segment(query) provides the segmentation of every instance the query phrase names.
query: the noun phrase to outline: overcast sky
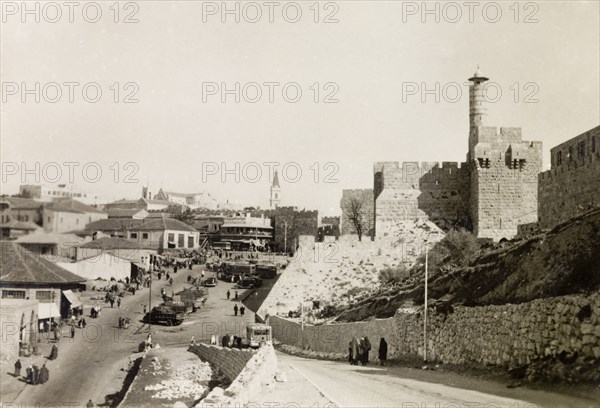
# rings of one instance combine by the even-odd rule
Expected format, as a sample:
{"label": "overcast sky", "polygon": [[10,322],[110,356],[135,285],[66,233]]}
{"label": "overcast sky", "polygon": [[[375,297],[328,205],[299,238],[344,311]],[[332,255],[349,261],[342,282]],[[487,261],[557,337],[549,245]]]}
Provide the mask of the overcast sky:
{"label": "overcast sky", "polygon": [[[96,19],[96,10],[82,1],[73,11],[73,22],[69,22],[69,8],[61,6],[59,19],[55,8],[39,3],[39,23],[21,9],[21,2],[2,2],[1,56],[2,103],[1,114],[1,158],[4,168],[2,193],[16,193],[22,177],[33,184],[35,176],[13,171],[10,163],[23,163],[34,170],[36,161],[49,179],[56,179],[51,162],[61,163],[63,183],[69,180],[65,162],[78,162],[73,181],[82,190],[95,191],[107,199],[139,198],[142,185],[149,180],[151,189],[185,192],[209,191],[220,200],[267,207],[269,192],[269,161],[287,165],[285,174],[281,174],[282,204],[320,210],[321,215],[338,214],[342,188],[372,188],[372,166],[375,161],[464,161],[467,148],[468,126],[468,88],[463,85],[477,67],[503,90],[498,102],[489,104],[488,126],[522,126],[524,139],[544,142],[544,163],[549,163],[549,148],[600,124],[600,13],[598,1],[532,2],[479,2],[471,16],[463,1],[444,7],[444,3],[427,3],[440,9],[439,22],[433,14],[422,15],[421,2],[368,1],[298,2],[302,14],[295,23],[297,7],[286,2],[275,2],[271,23],[268,6],[261,1],[249,7],[240,2],[240,23],[231,15],[221,16],[221,2],[168,1],[121,2],[117,20],[112,2],[99,2],[102,15]],[[97,83],[103,94],[97,103],[86,102],[82,94],[83,84]],[[221,82],[231,89],[240,83],[240,103],[234,101],[236,95],[222,93]],[[23,92],[22,82],[31,90],[38,81],[40,101]],[[231,172],[222,183],[222,167],[234,171],[239,162],[240,181]],[[419,95],[423,85],[432,90],[439,84],[439,102],[434,94]],[[86,163],[98,163],[103,175],[96,178],[94,164],[88,164],[86,179],[81,170]],[[73,103],[69,103],[69,82],[75,82]],[[258,83],[263,96],[254,104],[257,87],[248,83]],[[95,86],[86,88],[88,101],[95,97]],[[297,88],[303,93],[299,101],[292,104]],[[60,84],[61,98],[57,96],[53,82]],[[263,17],[253,24],[258,7]],[[263,175],[257,175],[254,163],[259,163]],[[138,103],[122,103],[127,96]],[[139,22],[124,23],[125,17]],[[122,170],[117,175],[113,162]]]}

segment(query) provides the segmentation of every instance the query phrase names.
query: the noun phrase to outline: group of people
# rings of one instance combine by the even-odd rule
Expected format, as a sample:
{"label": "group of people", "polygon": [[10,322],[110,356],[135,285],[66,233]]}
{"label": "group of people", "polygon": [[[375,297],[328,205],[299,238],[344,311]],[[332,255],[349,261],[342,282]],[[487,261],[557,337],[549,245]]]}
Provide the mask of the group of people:
{"label": "group of people", "polygon": [[[239,296],[237,289],[234,293],[234,300],[238,300]],[[227,296],[227,300],[230,300],[231,294],[230,290],[227,290],[226,295]]]}
{"label": "group of people", "polygon": [[[26,369],[26,374],[25,378],[27,384],[35,385],[39,384],[43,384],[49,380],[49,371],[45,364],[40,368],[35,364],[29,365]],[[14,377],[20,377],[21,375],[22,364],[19,358],[15,363],[15,370]]]}
{"label": "group of people", "polygon": [[129,328],[130,320],[128,317],[124,317],[123,316],[119,317],[119,329],[125,329]]}
{"label": "group of people", "polygon": [[[348,347],[348,359],[351,365],[358,365],[360,363],[364,366],[368,364],[369,358],[369,353],[371,349],[371,344],[367,336],[359,338],[355,337],[350,340]],[[387,359],[388,347],[386,340],[382,336],[379,346],[378,355],[381,365],[385,365]]]}
{"label": "group of people", "polygon": [[242,348],[242,338],[237,336],[231,336],[228,334],[226,334],[222,337],[221,341],[221,345],[222,347],[235,348]]}
{"label": "group of people", "polygon": [[102,308],[99,306],[94,306],[91,308],[90,315],[92,318],[96,318],[99,317],[100,313]]}
{"label": "group of people", "polygon": [[234,316],[237,316],[239,310],[240,316],[244,316],[245,312],[245,306],[243,305],[240,306],[242,307],[238,307],[238,306],[236,303],[233,308],[234,312]]}

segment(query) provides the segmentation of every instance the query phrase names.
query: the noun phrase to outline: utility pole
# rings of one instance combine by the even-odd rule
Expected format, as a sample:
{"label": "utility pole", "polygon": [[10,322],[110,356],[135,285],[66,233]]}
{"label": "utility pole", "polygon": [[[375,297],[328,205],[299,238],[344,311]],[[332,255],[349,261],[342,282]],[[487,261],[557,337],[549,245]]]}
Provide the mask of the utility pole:
{"label": "utility pole", "polygon": [[287,221],[285,221],[284,224],[284,253],[288,254],[287,253]]}
{"label": "utility pole", "polygon": [[151,306],[152,286],[152,269],[150,266],[149,271],[149,292],[148,313],[148,331],[150,334],[151,322],[151,315],[152,317],[151,310]]}
{"label": "utility pole", "polygon": [[423,344],[424,350],[424,362],[427,362],[427,319],[428,297],[428,249],[427,244],[428,246],[428,239],[425,242],[425,280],[424,303],[424,346]]}

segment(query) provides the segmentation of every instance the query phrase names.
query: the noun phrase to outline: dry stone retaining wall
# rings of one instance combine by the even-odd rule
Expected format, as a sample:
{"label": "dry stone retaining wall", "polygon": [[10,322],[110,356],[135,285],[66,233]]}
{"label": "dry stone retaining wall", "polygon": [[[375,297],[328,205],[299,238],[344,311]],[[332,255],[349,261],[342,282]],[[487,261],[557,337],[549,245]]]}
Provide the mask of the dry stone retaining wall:
{"label": "dry stone retaining wall", "polygon": [[[203,408],[243,407],[253,398],[261,392],[266,385],[272,383],[277,369],[277,360],[273,346],[267,345],[260,348],[258,352],[242,352],[251,358],[245,363],[243,368],[233,380],[229,387],[225,390],[219,387],[212,390],[196,407]],[[240,353],[220,353],[213,350],[221,348],[216,346],[201,346],[197,354],[202,357],[200,353],[204,354],[216,359],[214,364],[219,365],[219,358],[223,358],[227,359],[226,354],[239,357]],[[232,352],[240,350],[225,349],[219,351]]]}
{"label": "dry stone retaining wall", "polygon": [[[469,363],[488,364],[507,367],[515,367],[544,357],[562,352],[577,352],[581,355],[600,358],[600,291],[589,295],[576,295],[536,300],[528,303],[475,307],[456,307],[453,313],[447,315],[429,312],[428,357],[445,363],[460,364]],[[380,337],[385,337],[388,343],[388,358],[422,355],[423,347],[423,313],[398,312],[394,318],[378,319],[362,322],[315,326],[305,325],[303,332],[298,322],[272,315],[268,320],[273,328],[273,335],[279,342],[319,352],[336,353],[347,353],[349,340],[353,337],[368,336],[372,344],[371,359],[376,359]]]}
{"label": "dry stone retaining wall", "polygon": [[219,369],[229,381],[233,381],[242,371],[254,354],[253,350],[247,349],[224,348],[219,346],[200,344],[195,346],[190,347],[189,351],[199,356],[201,360],[209,362]]}

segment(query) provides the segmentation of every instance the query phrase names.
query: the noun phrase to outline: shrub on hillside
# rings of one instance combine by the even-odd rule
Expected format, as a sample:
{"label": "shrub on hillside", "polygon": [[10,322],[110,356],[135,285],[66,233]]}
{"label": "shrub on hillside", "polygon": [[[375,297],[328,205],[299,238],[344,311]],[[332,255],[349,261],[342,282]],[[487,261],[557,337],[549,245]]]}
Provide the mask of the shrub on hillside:
{"label": "shrub on hillside", "polygon": [[409,277],[409,270],[401,265],[396,267],[387,267],[379,272],[379,281],[383,284],[397,284]]}
{"label": "shrub on hillside", "polygon": [[449,253],[453,262],[462,267],[470,265],[477,257],[479,253],[479,245],[476,236],[472,233],[464,229],[458,230],[451,230],[440,243]]}

